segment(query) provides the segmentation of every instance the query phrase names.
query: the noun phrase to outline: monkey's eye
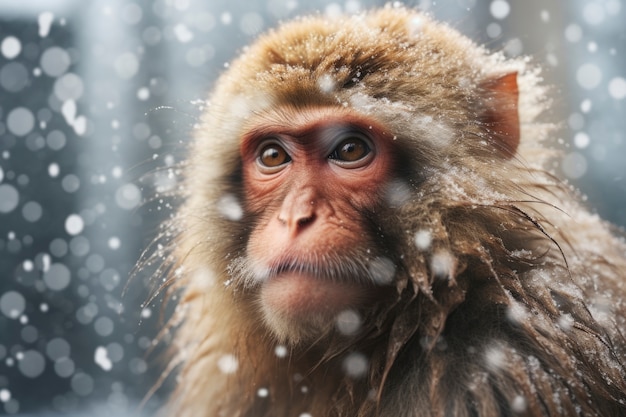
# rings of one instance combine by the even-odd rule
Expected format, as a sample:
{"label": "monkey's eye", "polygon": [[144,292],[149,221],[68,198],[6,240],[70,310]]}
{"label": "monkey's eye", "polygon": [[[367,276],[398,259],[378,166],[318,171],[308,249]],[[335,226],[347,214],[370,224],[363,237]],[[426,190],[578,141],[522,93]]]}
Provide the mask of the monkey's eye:
{"label": "monkey's eye", "polygon": [[291,161],[291,157],[287,153],[279,144],[271,143],[261,148],[257,161],[262,167],[270,170],[271,171],[278,169],[283,165]]}
{"label": "monkey's eye", "polygon": [[328,157],[330,159],[334,162],[342,166],[350,168],[355,168],[361,166],[370,161],[371,149],[368,140],[358,134],[352,133],[341,140]]}

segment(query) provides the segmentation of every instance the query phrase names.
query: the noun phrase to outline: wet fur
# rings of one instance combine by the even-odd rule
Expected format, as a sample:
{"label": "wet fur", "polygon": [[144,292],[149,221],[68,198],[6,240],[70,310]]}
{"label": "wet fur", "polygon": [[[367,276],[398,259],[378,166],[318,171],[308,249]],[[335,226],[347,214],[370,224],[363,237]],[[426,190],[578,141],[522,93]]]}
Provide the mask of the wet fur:
{"label": "wet fur", "polygon": [[[236,60],[218,82],[189,153],[182,192],[184,203],[167,231],[175,236],[170,246],[170,294],[180,294],[173,328],[174,364],[182,363],[167,414],[181,417],[246,416],[376,416],[387,417],[626,416],[626,245],[609,233],[609,227],[578,204],[569,189],[543,169],[553,154],[541,144],[555,129],[536,118],[550,108],[538,72],[522,60],[506,60],[479,47],[456,32],[413,11],[391,7],[359,16],[331,19],[320,17],[301,18],[263,36]],[[362,313],[363,327],[357,336],[341,336],[330,323],[324,336],[308,344],[285,344],[265,331],[253,292],[236,263],[245,255],[245,239],[257,220],[244,210],[241,219],[229,220],[219,208],[224,194],[242,200],[238,142],[249,116],[276,104],[348,106],[377,119],[395,136],[398,162],[397,186],[375,216],[367,215],[378,252],[395,261],[395,285],[381,292],[381,300]],[[520,96],[521,143],[512,159],[481,117],[489,106],[489,93],[481,87],[487,79],[517,71]],[[354,351],[368,358],[368,373],[359,379],[345,376],[344,359]],[[414,242],[418,231],[430,232],[431,246],[421,250]],[[442,272],[432,264],[437,253],[455,260]],[[237,360],[237,371],[224,374],[224,358]],[[320,88],[320,81],[330,76],[331,88]],[[277,345],[287,349],[287,356],[274,354]],[[268,396],[257,394],[267,388]]]}

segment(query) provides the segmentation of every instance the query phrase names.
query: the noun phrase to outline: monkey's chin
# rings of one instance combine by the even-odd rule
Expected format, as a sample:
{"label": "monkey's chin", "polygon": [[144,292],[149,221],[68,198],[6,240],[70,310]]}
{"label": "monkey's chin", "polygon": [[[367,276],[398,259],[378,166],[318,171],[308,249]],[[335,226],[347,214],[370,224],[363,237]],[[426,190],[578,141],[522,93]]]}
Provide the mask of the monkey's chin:
{"label": "monkey's chin", "polygon": [[347,309],[357,307],[365,297],[365,291],[360,285],[329,281],[309,274],[290,272],[270,278],[262,287],[260,294],[260,302],[265,322],[276,337],[282,342],[295,344],[301,342],[319,338],[333,329],[336,315]]}

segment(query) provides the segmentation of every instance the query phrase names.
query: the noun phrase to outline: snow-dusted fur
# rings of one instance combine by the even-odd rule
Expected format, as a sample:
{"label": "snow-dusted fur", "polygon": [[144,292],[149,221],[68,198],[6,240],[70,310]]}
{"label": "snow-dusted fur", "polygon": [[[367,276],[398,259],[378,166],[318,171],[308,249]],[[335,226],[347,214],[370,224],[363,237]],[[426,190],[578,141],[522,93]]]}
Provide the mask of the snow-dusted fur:
{"label": "snow-dusted fur", "polygon": [[[181,417],[245,416],[256,417],[402,416],[481,417],[510,416],[592,416],[615,417],[626,415],[626,245],[610,233],[609,226],[576,202],[571,191],[545,169],[554,154],[544,148],[554,129],[542,119],[550,104],[537,71],[523,59],[511,60],[485,50],[452,29],[408,8],[390,7],[354,16],[300,18],[268,33],[243,52],[218,81],[189,152],[182,191],[184,203],[167,231],[174,236],[170,248],[170,291],[177,305],[172,332],[177,383],[166,415]],[[316,341],[304,344],[278,340],[265,328],[253,288],[244,287],[238,262],[245,257],[246,239],[255,219],[249,217],[242,199],[239,141],[248,117],[277,104],[298,108],[326,106],[348,107],[372,117],[388,129],[398,155],[397,180],[390,184],[386,207],[370,220],[384,252],[395,264],[394,286],[366,311],[359,311],[363,325],[356,336],[341,335],[333,326]],[[489,80],[515,71],[518,75],[521,141],[513,157],[483,121],[492,96],[484,87]],[[356,371],[366,363],[365,375]]]}

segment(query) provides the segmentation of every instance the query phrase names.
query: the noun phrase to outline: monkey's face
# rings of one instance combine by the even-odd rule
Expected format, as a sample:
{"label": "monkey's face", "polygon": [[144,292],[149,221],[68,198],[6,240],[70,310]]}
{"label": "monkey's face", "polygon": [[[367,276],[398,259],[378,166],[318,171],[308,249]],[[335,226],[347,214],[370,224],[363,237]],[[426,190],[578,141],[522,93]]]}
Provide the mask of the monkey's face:
{"label": "monkey's face", "polygon": [[[449,36],[448,31],[428,27],[414,34],[409,21],[390,28],[385,16],[372,23],[374,30],[349,30],[329,22],[305,21],[303,25],[267,35],[235,62],[220,81],[204,123],[203,137],[197,140],[188,172],[188,235],[199,235],[208,251],[190,247],[205,258],[207,253],[229,272],[225,280],[239,296],[241,310],[261,317],[273,335],[284,341],[310,340],[326,335],[342,312],[358,312],[369,327],[376,326],[369,305],[407,287],[407,259],[412,258],[414,284],[429,292],[427,276],[439,274],[423,270],[428,261],[407,236],[439,223],[441,206],[481,204],[483,174],[489,175],[490,185],[506,177],[493,170],[493,161],[512,158],[519,142],[519,121],[517,113],[517,73],[485,75],[474,67],[482,55],[467,50],[465,41],[447,42],[443,51],[438,32]],[[204,223],[197,220],[213,200],[218,218]],[[222,214],[221,204],[235,201],[235,213]],[[449,246],[445,227],[436,228],[443,246]],[[464,184],[446,187],[448,181]],[[376,307],[392,307],[379,302]]]}
{"label": "monkey's face", "polygon": [[297,109],[284,108],[256,118],[242,141],[240,149],[243,166],[243,185],[247,211],[256,220],[246,248],[247,283],[255,289],[258,303],[266,324],[279,338],[294,342],[309,337],[316,337],[333,326],[334,318],[344,311],[357,310],[377,296],[381,287],[392,283],[395,271],[394,263],[383,255],[383,249],[366,225],[366,215],[380,207],[386,184],[391,180],[392,156],[388,137],[380,127],[351,112],[331,107]]}

